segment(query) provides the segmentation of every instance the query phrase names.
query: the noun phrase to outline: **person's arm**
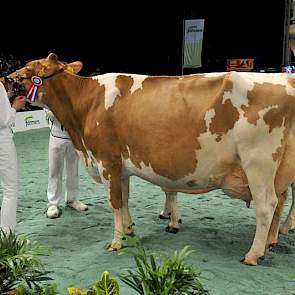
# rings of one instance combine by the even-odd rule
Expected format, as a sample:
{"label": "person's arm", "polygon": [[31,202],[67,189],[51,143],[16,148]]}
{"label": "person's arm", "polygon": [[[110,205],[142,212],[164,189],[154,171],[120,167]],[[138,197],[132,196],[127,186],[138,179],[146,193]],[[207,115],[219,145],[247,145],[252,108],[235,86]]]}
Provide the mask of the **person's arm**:
{"label": "person's arm", "polygon": [[10,103],[8,98],[7,93],[2,83],[0,83],[0,128],[8,127],[9,126],[13,123],[15,119],[16,111],[14,108],[11,108]]}
{"label": "person's arm", "polygon": [[0,85],[0,128],[8,127],[12,125],[15,121],[16,111],[19,110],[24,107],[25,103],[25,98],[23,97],[17,97],[14,102],[12,107],[11,108],[10,103],[4,86],[1,82]]}

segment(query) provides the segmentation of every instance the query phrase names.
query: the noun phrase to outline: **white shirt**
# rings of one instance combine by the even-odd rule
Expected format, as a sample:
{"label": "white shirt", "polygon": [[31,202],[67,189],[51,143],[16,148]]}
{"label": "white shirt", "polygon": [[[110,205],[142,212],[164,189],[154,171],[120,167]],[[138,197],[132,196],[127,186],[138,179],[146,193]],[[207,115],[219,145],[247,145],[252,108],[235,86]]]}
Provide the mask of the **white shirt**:
{"label": "white shirt", "polygon": [[70,137],[68,133],[65,129],[64,127],[57,119],[50,110],[44,109],[47,116],[49,120],[48,121],[51,135],[58,138],[69,139],[70,139]]}
{"label": "white shirt", "polygon": [[0,130],[6,128],[10,128],[13,123],[14,123],[16,115],[16,111],[15,109],[11,107],[8,97],[7,93],[3,84],[0,81]]}

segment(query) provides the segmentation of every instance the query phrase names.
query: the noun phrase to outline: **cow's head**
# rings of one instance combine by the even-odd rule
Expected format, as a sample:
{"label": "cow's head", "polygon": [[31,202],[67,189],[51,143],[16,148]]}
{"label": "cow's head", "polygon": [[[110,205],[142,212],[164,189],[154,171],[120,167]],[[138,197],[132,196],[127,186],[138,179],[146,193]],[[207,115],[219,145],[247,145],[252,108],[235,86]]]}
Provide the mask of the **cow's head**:
{"label": "cow's head", "polygon": [[[23,86],[25,95],[28,95],[32,89],[33,81],[41,82],[41,86],[38,86],[38,95],[31,104],[35,105],[42,107],[47,107],[42,100],[42,96],[44,95],[46,81],[56,76],[65,71],[73,74],[77,74],[82,68],[83,64],[78,61],[70,63],[67,63],[59,61],[57,55],[53,53],[50,53],[47,58],[37,60],[29,62],[24,67],[9,75],[8,78],[13,79],[19,86]],[[32,80],[33,76],[36,78]]]}

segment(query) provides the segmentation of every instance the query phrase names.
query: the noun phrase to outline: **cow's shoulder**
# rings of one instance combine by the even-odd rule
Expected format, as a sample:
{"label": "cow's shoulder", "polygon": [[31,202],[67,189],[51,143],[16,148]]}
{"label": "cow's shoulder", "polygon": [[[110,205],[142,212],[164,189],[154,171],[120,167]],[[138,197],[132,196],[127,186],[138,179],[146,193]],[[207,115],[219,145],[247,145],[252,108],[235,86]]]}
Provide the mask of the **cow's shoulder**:
{"label": "cow's shoulder", "polygon": [[105,106],[106,109],[112,107],[117,97],[123,96],[128,93],[132,94],[138,90],[141,90],[143,87],[143,83],[148,76],[144,75],[133,74],[113,73],[106,73],[108,74],[99,75],[92,78],[98,82],[102,86],[105,88],[105,92],[104,96]]}

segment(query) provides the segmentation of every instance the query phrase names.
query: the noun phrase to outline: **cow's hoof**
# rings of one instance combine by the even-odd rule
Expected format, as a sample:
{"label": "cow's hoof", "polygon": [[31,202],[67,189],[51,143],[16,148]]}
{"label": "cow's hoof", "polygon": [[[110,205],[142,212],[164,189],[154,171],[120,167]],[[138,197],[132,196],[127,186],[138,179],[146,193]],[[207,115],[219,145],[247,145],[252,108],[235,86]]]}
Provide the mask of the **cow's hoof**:
{"label": "cow's hoof", "polygon": [[130,236],[134,236],[134,230],[133,226],[136,224],[133,223],[128,226],[124,227],[124,234]]}
{"label": "cow's hoof", "polygon": [[128,226],[128,229],[132,229],[134,227],[132,226],[136,226],[135,225],[134,221],[132,224]]}
{"label": "cow's hoof", "polygon": [[175,234],[180,230],[178,228],[170,227],[169,224],[166,228],[166,232]]}
{"label": "cow's hoof", "polygon": [[178,223],[182,224],[182,219],[180,219],[179,218]]}
{"label": "cow's hoof", "polygon": [[271,250],[275,248],[277,244],[277,242],[273,242],[275,243],[270,243],[267,247],[267,249]]}
{"label": "cow's hoof", "polygon": [[167,216],[169,217],[162,215],[164,214],[159,214],[158,218],[161,219],[170,219],[170,216]]}
{"label": "cow's hoof", "polygon": [[240,260],[241,263],[248,266],[256,266],[257,264],[257,259],[256,261],[252,259],[252,260],[250,259],[244,258]]}
{"label": "cow's hoof", "polygon": [[113,242],[111,244],[107,246],[107,251],[112,252],[120,250],[122,247],[122,243],[117,241]]}

